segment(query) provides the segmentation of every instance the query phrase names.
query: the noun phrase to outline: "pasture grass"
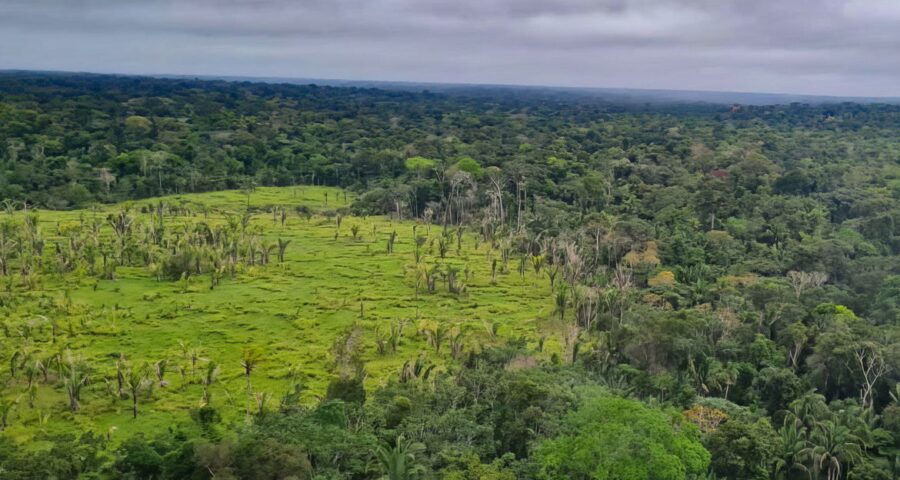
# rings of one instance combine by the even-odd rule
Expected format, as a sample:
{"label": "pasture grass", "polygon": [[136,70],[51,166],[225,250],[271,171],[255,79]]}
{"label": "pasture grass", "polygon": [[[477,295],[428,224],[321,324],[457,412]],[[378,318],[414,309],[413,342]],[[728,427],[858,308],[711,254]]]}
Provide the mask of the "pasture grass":
{"label": "pasture grass", "polygon": [[[248,204],[255,212],[252,222],[266,239],[289,239],[285,262],[244,268],[233,279],[225,277],[215,290],[205,274],[182,281],[158,280],[144,268],[119,268],[116,280],[98,280],[83,273],[45,274],[35,289],[13,288],[17,307],[8,314],[7,323],[27,322],[55,310],[46,306],[65,304],[69,314],[54,319],[62,330],[54,342],[45,334],[34,339],[33,348],[40,353],[67,350],[89,362],[94,371],[79,412],[69,412],[61,383],[41,384],[34,407],[26,405],[24,379],[10,380],[2,391],[6,399],[17,399],[7,432],[21,441],[30,441],[37,432],[64,433],[90,430],[123,438],[137,432],[157,432],[174,424],[188,424],[189,412],[200,404],[202,387],[198,381],[204,362],[213,360],[222,366],[219,380],[212,388],[212,404],[229,420],[240,421],[251,404],[240,362],[241,350],[250,346],[263,352],[263,361],[251,376],[254,392],[269,392],[273,409],[294,380],[304,384],[304,402],[311,403],[322,397],[331,378],[332,344],[345,329],[357,324],[363,331],[367,389],[376,388],[398,374],[404,362],[423,355],[442,369],[453,361],[447,344],[437,354],[418,330],[429,325],[455,326],[464,332],[467,350],[509,338],[524,337],[535,347],[542,336],[547,340],[542,356],[561,351],[552,320],[552,293],[546,276],[536,274],[529,265],[523,278],[517,270],[518,258],[510,259],[508,272],[491,281],[491,262],[501,255],[470,232],[464,234],[461,250],[451,246],[445,260],[440,259],[435,245],[422,247],[424,264],[449,263],[470,271],[466,295],[452,295],[440,281],[437,292],[415,295],[414,222],[380,217],[344,217],[336,234],[336,219],[326,212],[348,206],[353,196],[335,188],[305,186],[179,195],[132,202],[133,213],[146,218],[140,209],[161,201],[191,209],[191,214],[167,220],[173,226],[186,221],[220,222],[227,212],[242,212]],[[122,354],[133,364],[169,360],[168,387],[154,387],[151,398],[140,398],[138,419],[131,419],[130,401],[108,396],[106,381],[114,376],[116,359]],[[39,211],[39,220],[45,236],[52,239],[59,226],[93,215],[104,216],[121,208],[120,204],[79,211]],[[397,353],[380,354],[375,347],[376,329],[386,329],[403,318],[408,322]],[[189,371],[185,386],[176,367],[190,368],[182,344],[202,352],[195,379]],[[7,363],[19,340],[14,335],[3,339],[3,360]],[[289,214],[284,226],[267,210],[274,206],[287,207]],[[418,225],[417,233],[434,239],[440,235],[440,226]],[[294,210],[302,204],[317,212],[308,220]],[[386,253],[388,236],[394,231],[398,232],[393,254]],[[493,323],[500,324],[496,339],[489,331]],[[350,234],[353,225],[360,227],[357,239]]]}

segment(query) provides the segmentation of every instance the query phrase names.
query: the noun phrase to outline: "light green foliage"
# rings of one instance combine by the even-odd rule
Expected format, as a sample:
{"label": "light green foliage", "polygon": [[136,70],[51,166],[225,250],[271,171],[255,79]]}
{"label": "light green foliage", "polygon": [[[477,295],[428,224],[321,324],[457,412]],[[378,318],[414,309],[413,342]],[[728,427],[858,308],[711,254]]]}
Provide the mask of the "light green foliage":
{"label": "light green foliage", "polygon": [[[345,224],[360,225],[357,241],[347,227],[335,238],[334,210],[346,207],[353,197],[338,189],[319,187],[257,188],[249,194],[250,215],[244,228],[242,216],[248,201],[247,192],[231,191],[173,196],[133,202],[127,215],[133,235],[159,223],[156,208],[161,201],[166,207],[164,233],[166,240],[183,235],[185,226],[205,223],[214,227],[234,222],[236,230],[257,236],[260,247],[271,246],[271,258],[266,265],[236,265],[233,278],[225,269],[191,273],[192,260],[171,280],[158,276],[154,266],[120,265],[109,279],[102,278],[101,253],[97,252],[94,276],[83,263],[67,273],[56,273],[55,243],[64,243],[69,232],[97,223],[101,238],[119,244],[107,214],[121,215],[123,205],[111,205],[98,210],[40,211],[38,217],[45,241],[43,270],[33,289],[16,275],[3,308],[10,336],[4,338],[0,359],[6,366],[23,339],[16,333],[21,325],[30,325],[27,355],[48,360],[65,347],[81,362],[76,379],[65,378],[78,390],[77,411],[72,413],[65,390],[55,388],[52,371],[49,382],[36,382],[35,408],[27,408],[25,400],[11,412],[8,432],[19,440],[34,438],[38,413],[51,414],[47,429],[54,432],[82,430],[113,431],[123,438],[133,432],[159,432],[175,421],[186,421],[186,411],[208,401],[226,417],[237,417],[256,409],[257,394],[279,399],[298,382],[304,386],[301,402],[308,405],[325,394],[334,360],[329,346],[351,325],[360,326],[360,353],[366,369],[366,385],[370,390],[400,373],[404,363],[425,354],[439,368],[459,353],[448,339],[438,351],[420,331],[425,327],[463,333],[461,349],[501,341],[483,330],[484,321],[501,323],[503,337],[539,338],[549,309],[549,281],[532,273],[499,275],[496,283],[491,283],[490,247],[467,234],[459,255],[454,245],[441,260],[437,248],[420,247],[420,264],[438,272],[456,268],[461,282],[467,269],[466,294],[452,294],[441,279],[431,294],[423,287],[417,296],[414,224],[377,217],[345,218]],[[109,398],[106,380],[116,392],[116,361],[121,353],[135,366],[167,360],[166,387],[137,381],[140,412],[135,420],[133,398]],[[385,354],[378,354],[376,328],[388,333],[400,323],[410,326],[397,332]],[[2,395],[12,400],[26,392],[27,380],[21,370]],[[279,215],[273,222],[272,207],[284,207],[289,214],[283,226]],[[288,242],[283,263],[277,261],[278,241]],[[5,220],[21,226],[26,215],[18,211]],[[439,231],[420,226],[417,234],[437,238]],[[394,252],[387,255],[384,246],[396,231]],[[548,359],[558,348],[551,339],[545,352]],[[57,323],[55,344],[50,324]],[[80,377],[90,369],[90,383]],[[206,256],[189,256],[207,264]],[[246,352],[264,352],[249,359]]]}
{"label": "light green foliage", "polygon": [[433,160],[419,156],[415,156],[405,159],[405,165],[406,169],[417,173],[418,174],[423,174],[434,168],[435,164],[434,160]]}
{"label": "light green foliage", "polygon": [[152,127],[152,124],[150,120],[143,116],[133,115],[126,118],[124,122],[126,129],[132,132],[141,134],[145,134],[149,133]]}
{"label": "light green foliage", "polygon": [[480,178],[483,174],[483,170],[481,165],[477,161],[471,157],[466,156],[459,159],[455,165],[456,168],[462,171],[466,172],[470,174],[476,178]]}
{"label": "light green foliage", "polygon": [[694,425],[686,422],[679,414],[651,408],[637,401],[595,394],[566,418],[566,429],[562,435],[546,441],[539,446],[537,453],[546,479],[579,478],[605,480],[642,480],[646,479],[673,480],[692,478],[706,471],[711,457],[699,442],[699,432]]}

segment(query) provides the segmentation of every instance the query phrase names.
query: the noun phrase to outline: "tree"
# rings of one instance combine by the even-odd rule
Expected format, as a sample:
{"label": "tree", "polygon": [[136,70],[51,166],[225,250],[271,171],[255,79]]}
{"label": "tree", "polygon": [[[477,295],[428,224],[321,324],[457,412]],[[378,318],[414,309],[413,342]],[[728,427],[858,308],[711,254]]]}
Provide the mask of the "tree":
{"label": "tree", "polygon": [[874,400],[874,388],[882,377],[888,373],[890,368],[885,360],[881,351],[882,347],[874,342],[861,342],[852,352],[856,367],[861,375],[860,398],[861,404],[867,408],[873,408]]}
{"label": "tree", "polygon": [[283,264],[285,260],[285,253],[288,246],[291,242],[291,240],[284,240],[279,237],[277,241],[278,243],[278,253],[279,263]]}
{"label": "tree", "polygon": [[380,445],[376,451],[376,457],[384,473],[382,479],[387,480],[410,480],[420,477],[418,476],[426,470],[418,461],[418,456],[426,450],[423,444],[405,439],[401,434],[396,439],[393,445],[387,442]]}
{"label": "tree", "polygon": [[753,382],[753,386],[761,404],[768,410],[769,414],[773,414],[788,407],[786,406],[806,392],[807,387],[795,374],[792,370],[786,368],[766,367],[759,371]]}
{"label": "tree", "polygon": [[127,130],[134,134],[145,135],[149,133],[152,127],[151,121],[145,117],[136,115],[132,115],[125,119],[124,124]]}
{"label": "tree", "polygon": [[543,472],[549,478],[565,478],[642,480],[647,479],[672,480],[692,478],[705,473],[710,461],[710,454],[701,445],[697,428],[678,414],[650,408],[637,401],[612,397],[592,391],[592,397],[585,400],[579,408],[566,417],[564,427],[560,435],[548,439],[537,445],[536,456]]}
{"label": "tree", "polygon": [[459,170],[468,173],[478,180],[483,174],[483,170],[480,164],[474,159],[468,156],[465,156],[460,158],[454,166]]}
{"label": "tree", "polygon": [[495,216],[496,221],[501,225],[505,223],[505,211],[503,205],[503,193],[506,179],[501,169],[495,166],[490,166],[485,169],[491,187],[490,194],[492,204],[496,211]]}
{"label": "tree", "polygon": [[115,176],[106,168],[100,168],[99,179],[102,184],[103,183],[106,191],[105,193],[108,201],[110,194],[110,187],[116,180]]}
{"label": "tree", "polygon": [[251,375],[263,358],[262,352],[251,346],[250,347],[246,347],[242,350],[241,359],[241,365],[244,371],[244,375],[246,376],[248,396],[252,394]]}
{"label": "tree", "polygon": [[0,397],[0,431],[5,430],[9,425],[9,417],[12,412],[13,408],[18,404],[20,397],[12,398],[4,398]]}
{"label": "tree", "polygon": [[787,343],[789,364],[792,369],[796,370],[800,364],[799,360],[804,348],[809,341],[811,336],[809,328],[801,322],[794,322],[781,332],[781,338],[783,342]]}
{"label": "tree", "polygon": [[704,443],[712,455],[712,461],[711,468],[720,479],[740,480],[765,480],[770,478],[770,474],[777,459],[776,455],[779,447],[778,437],[767,420],[748,421],[732,418],[724,423],[707,437]]}
{"label": "tree", "polygon": [[301,446],[290,442],[284,442],[274,438],[262,438],[258,435],[248,435],[238,443],[235,453],[237,478],[252,480],[285,479],[303,480],[312,478],[312,468],[306,452]]}
{"label": "tree", "polygon": [[202,377],[203,391],[202,405],[209,405],[211,402],[211,386],[215,383],[218,378],[219,372],[219,367],[217,363],[213,361],[207,363],[203,378]]}
{"label": "tree", "polygon": [[5,276],[9,274],[9,269],[11,261],[19,243],[16,237],[14,236],[15,228],[11,222],[5,222],[0,225],[0,276]]}
{"label": "tree", "polygon": [[117,457],[114,467],[117,472],[121,474],[131,474],[138,478],[158,478],[163,469],[163,458],[160,454],[146,438],[142,433],[126,439],[117,450]]}
{"label": "tree", "polygon": [[793,271],[794,270],[787,272],[787,276],[795,292],[797,300],[799,300],[803,292],[809,288],[818,287],[824,284],[828,280],[828,275],[823,272],[815,272]]}
{"label": "tree", "polygon": [[153,383],[150,377],[149,367],[145,364],[140,367],[128,367],[124,377],[124,386],[132,400],[132,408],[133,418],[137,418],[138,412],[138,398],[140,394],[151,389]]}
{"label": "tree", "polygon": [[74,412],[79,410],[80,406],[81,392],[84,386],[88,384],[90,377],[88,366],[83,362],[74,358],[70,352],[66,354],[67,359],[64,367],[65,373],[64,384],[67,395],[70,410]]}
{"label": "tree", "polygon": [[846,470],[847,465],[863,457],[863,452],[860,445],[860,439],[853,434],[848,427],[830,420],[824,420],[816,425],[810,436],[810,447],[805,451],[813,461],[813,469],[818,479],[818,473],[825,473],[825,480],[840,480]]}
{"label": "tree", "polygon": [[774,474],[777,479],[784,480],[795,478],[798,473],[801,478],[809,479],[811,474],[806,464],[807,432],[802,423],[792,415],[786,415],[784,424],[778,431],[780,444],[774,466]]}
{"label": "tree", "polygon": [[407,170],[414,172],[417,176],[421,177],[431,170],[435,167],[435,161],[430,159],[419,156],[413,156],[405,160],[405,166]]}
{"label": "tree", "polygon": [[887,323],[900,321],[900,275],[889,275],[883,279],[876,296],[873,308],[873,310],[877,316],[883,323]]}

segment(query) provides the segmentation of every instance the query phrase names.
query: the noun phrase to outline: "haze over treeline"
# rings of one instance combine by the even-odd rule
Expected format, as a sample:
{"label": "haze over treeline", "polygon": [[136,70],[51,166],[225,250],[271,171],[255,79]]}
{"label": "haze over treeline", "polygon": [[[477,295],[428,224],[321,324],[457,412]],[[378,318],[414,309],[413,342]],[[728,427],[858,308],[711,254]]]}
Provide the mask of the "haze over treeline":
{"label": "haze over treeline", "polygon": [[124,2],[111,0],[51,1],[8,0],[0,3],[0,68],[140,74],[174,74],[433,82],[438,83],[500,84],[754,92],[867,97],[900,97],[896,79],[900,73],[900,41],[896,32],[900,7],[892,0],[699,1],[695,0],[553,0],[345,0],[319,1],[259,0],[133,0]]}

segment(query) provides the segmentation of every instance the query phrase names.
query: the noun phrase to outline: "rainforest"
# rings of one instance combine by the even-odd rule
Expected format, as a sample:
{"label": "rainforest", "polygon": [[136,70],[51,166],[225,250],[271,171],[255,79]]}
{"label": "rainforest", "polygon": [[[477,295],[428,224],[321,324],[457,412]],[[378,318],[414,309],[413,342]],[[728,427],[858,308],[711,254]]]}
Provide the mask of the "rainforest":
{"label": "rainforest", "polygon": [[900,106],[875,103],[801,103],[752,105],[636,100],[566,91],[493,87],[439,90],[4,71],[0,86],[0,479],[661,479],[894,480],[900,472]]}

